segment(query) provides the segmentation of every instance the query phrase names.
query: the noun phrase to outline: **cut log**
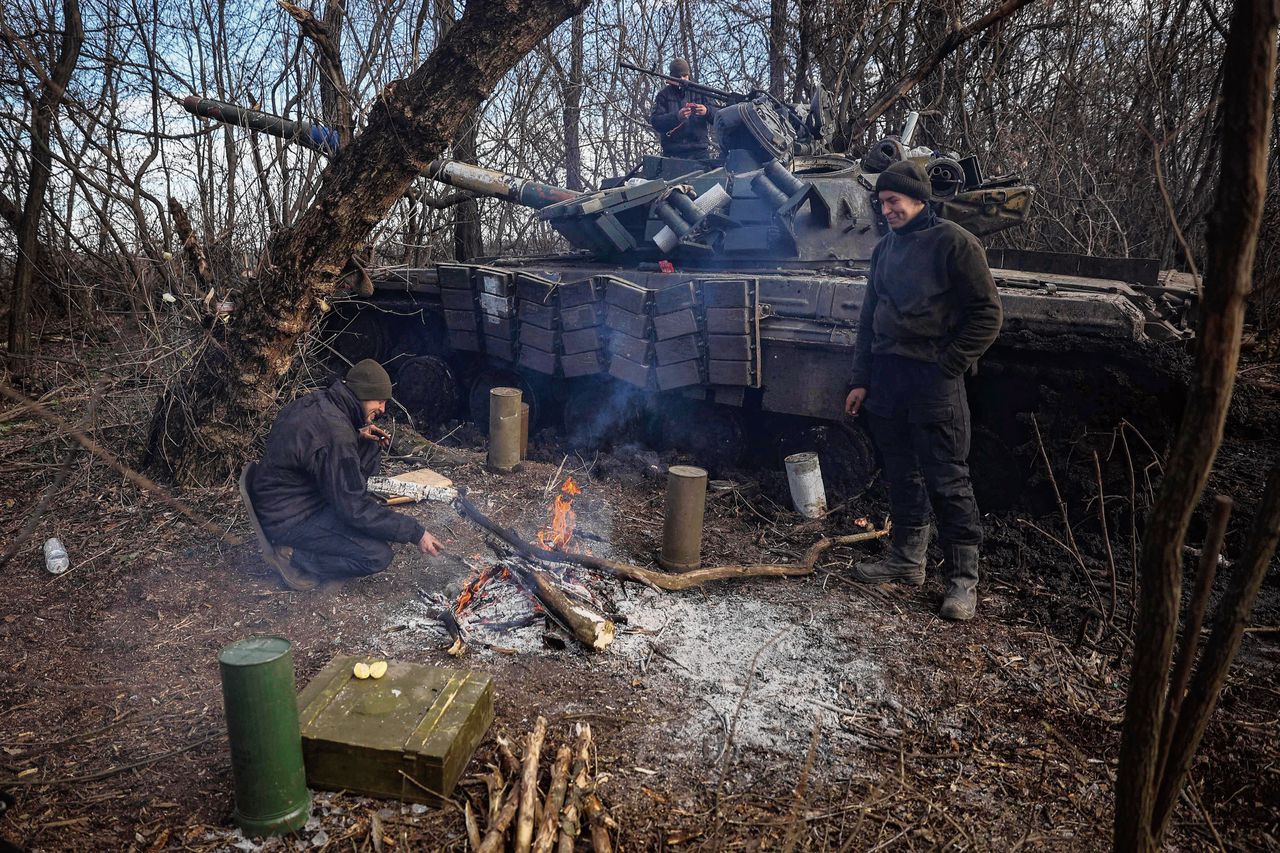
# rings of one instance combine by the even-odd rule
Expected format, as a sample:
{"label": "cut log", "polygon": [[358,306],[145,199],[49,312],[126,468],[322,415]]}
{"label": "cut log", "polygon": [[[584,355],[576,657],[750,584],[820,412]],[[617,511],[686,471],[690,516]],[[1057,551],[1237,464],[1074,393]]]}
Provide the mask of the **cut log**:
{"label": "cut log", "polygon": [[573,853],[577,837],[581,828],[580,817],[582,800],[588,786],[587,771],[591,746],[591,730],[589,724],[582,724],[579,729],[573,752],[574,758],[569,778],[570,784],[568,799],[561,816],[557,853]]}
{"label": "cut log", "polygon": [[606,810],[596,791],[592,790],[583,798],[583,812],[589,824],[593,848],[598,853],[612,853],[613,849],[609,832],[610,827],[616,828],[616,824]]}
{"label": "cut log", "polygon": [[524,757],[524,762],[521,780],[521,793],[515,839],[515,853],[528,853],[532,842],[536,805],[538,794],[538,771],[542,745],[546,737],[547,722],[544,717],[538,715],[534,728],[528,736]]}
{"label": "cut log", "polygon": [[504,848],[504,837],[507,829],[515,816],[521,797],[521,786],[517,784],[511,787],[497,817],[490,826],[478,849],[479,853],[496,853]]}
{"label": "cut log", "polygon": [[533,853],[550,853],[558,832],[561,811],[565,798],[569,771],[573,753],[569,746],[565,745],[558,750],[556,760],[552,770],[550,784],[542,812],[542,819],[532,847]]}

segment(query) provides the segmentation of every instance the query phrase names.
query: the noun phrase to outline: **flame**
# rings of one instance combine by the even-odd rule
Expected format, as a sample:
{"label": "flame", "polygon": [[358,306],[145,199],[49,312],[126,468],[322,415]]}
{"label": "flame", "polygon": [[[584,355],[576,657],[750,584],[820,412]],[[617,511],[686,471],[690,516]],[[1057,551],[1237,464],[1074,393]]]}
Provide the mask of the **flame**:
{"label": "flame", "polygon": [[537,540],[542,547],[551,550],[562,550],[572,540],[576,517],[572,507],[572,499],[583,491],[570,476],[561,486],[561,493],[557,495],[552,505],[547,525],[537,533]]}
{"label": "flame", "polygon": [[465,585],[458,597],[453,608],[455,614],[461,615],[470,603],[476,600],[482,590],[497,573],[494,566],[489,566],[474,574]]}

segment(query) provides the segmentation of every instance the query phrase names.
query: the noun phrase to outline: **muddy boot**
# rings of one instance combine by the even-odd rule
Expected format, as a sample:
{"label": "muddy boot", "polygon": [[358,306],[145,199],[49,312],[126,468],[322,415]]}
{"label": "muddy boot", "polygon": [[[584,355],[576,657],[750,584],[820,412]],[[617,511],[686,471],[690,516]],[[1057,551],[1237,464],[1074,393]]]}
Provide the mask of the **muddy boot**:
{"label": "muddy boot", "polygon": [[920,586],[925,580],[926,554],[929,541],[930,529],[928,525],[916,528],[894,527],[889,553],[882,560],[875,562],[858,562],[851,573],[856,580],[866,583],[896,582],[914,586]]}
{"label": "muddy boot", "polygon": [[974,617],[976,610],[976,587],[979,577],[978,565],[979,547],[975,545],[948,546],[945,550],[945,570],[947,581],[947,588],[939,614],[946,619],[956,621],[968,621]]}

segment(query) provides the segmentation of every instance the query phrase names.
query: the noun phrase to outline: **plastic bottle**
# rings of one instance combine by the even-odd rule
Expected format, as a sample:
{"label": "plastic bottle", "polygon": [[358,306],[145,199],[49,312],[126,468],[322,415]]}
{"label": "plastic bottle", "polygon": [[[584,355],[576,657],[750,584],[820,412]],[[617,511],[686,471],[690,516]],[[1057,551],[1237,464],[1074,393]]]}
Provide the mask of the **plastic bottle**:
{"label": "plastic bottle", "polygon": [[69,556],[59,537],[53,537],[44,542],[44,553],[47,572],[58,576],[69,569]]}

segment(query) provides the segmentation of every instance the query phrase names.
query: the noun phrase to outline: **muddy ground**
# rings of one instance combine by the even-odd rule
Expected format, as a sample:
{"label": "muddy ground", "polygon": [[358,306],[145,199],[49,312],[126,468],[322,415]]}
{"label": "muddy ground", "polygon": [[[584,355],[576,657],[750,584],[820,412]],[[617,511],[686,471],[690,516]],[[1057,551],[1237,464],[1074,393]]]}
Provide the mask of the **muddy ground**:
{"label": "muddy ground", "polygon": [[[942,590],[935,571],[924,588],[864,587],[849,581],[850,562],[880,550],[877,543],[830,552],[811,577],[727,583],[688,593],[663,593],[597,576],[588,582],[626,621],[613,648],[601,654],[550,645],[543,622],[505,632],[473,631],[465,656],[455,659],[425,597],[460,579],[458,566],[401,549],[389,572],[308,592],[288,592],[260,561],[253,544],[222,547],[34,417],[0,408],[0,548],[12,542],[44,489],[52,494],[50,510],[5,570],[0,622],[0,786],[16,801],[0,818],[0,837],[29,850],[257,850],[231,827],[232,780],[215,655],[224,644],[255,633],[290,637],[300,686],[338,654],[371,654],[489,673],[495,680],[497,718],[453,798],[455,806],[436,811],[338,793],[317,793],[313,821],[298,835],[264,845],[270,850],[464,850],[463,802],[487,812],[484,771],[500,734],[518,742],[541,714],[551,723],[545,762],[582,721],[594,727],[602,797],[617,822],[621,849],[1099,849],[1107,846],[1127,667],[1121,636],[1130,610],[1129,531],[1120,511],[1130,487],[1116,478],[1105,483],[1117,561],[1114,631],[1089,612],[1112,610],[1109,572],[1082,457],[1051,446],[1093,592],[1074,559],[1037,529],[1062,537],[1060,517],[1015,510],[985,516],[988,544],[979,620],[956,626],[934,616]],[[1274,849],[1279,845],[1280,587],[1273,569],[1176,816],[1170,843],[1175,849]],[[532,537],[567,473],[585,488],[575,504],[582,547],[649,566],[661,536],[662,485],[646,453],[565,454],[551,434],[536,442],[525,470],[506,477],[486,472],[478,440],[464,428],[448,439],[460,449],[431,461],[494,518]],[[784,477],[775,470],[728,471],[707,504],[704,564],[795,561],[821,534],[849,532],[860,517],[883,521],[884,493],[832,496],[840,505],[824,522],[806,523],[787,506]],[[1264,432],[1229,440],[1212,485],[1250,504],[1266,467],[1280,458],[1280,440]],[[137,446],[129,400],[149,400],[155,388],[126,382],[100,398],[90,423],[98,440],[124,453]],[[481,564],[491,558],[480,531],[444,505],[410,506],[453,550]],[[232,483],[222,488],[178,493],[203,516],[239,537],[250,535]],[[66,417],[84,416],[91,394],[56,374],[45,378],[49,404]],[[66,541],[74,568],[57,578],[44,572],[38,543],[54,533]],[[1025,467],[1045,507],[1051,487],[1030,456]],[[519,607],[520,593],[510,590],[502,607]],[[1152,468],[1139,464],[1138,493]]]}

